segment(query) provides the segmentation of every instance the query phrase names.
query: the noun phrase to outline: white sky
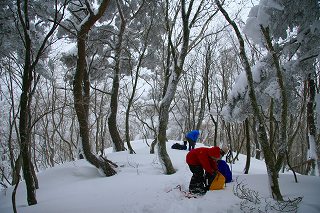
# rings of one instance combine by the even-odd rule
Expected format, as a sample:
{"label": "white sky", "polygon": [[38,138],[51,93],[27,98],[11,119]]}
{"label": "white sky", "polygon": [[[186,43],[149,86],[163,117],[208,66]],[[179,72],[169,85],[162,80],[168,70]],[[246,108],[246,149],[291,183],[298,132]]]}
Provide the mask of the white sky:
{"label": "white sky", "polygon": [[[191,173],[185,161],[186,151],[174,150],[170,148],[175,141],[168,141],[167,146],[170,157],[177,172],[172,175],[164,175],[157,156],[149,154],[149,148],[144,141],[136,141],[132,143],[137,154],[131,155],[126,152],[111,153],[109,148],[107,158],[120,165],[117,175],[110,177],[104,177],[92,166],[84,160],[80,160],[51,168],[38,174],[40,188],[37,192],[38,205],[27,206],[25,187],[24,182],[20,183],[17,193],[17,205],[19,213],[56,213],[60,212],[75,213],[155,213],[208,213],[240,213],[240,199],[233,194],[233,187],[236,182],[227,183],[225,190],[210,191],[202,197],[188,199],[175,187],[179,185],[187,191]],[[295,183],[292,173],[280,174],[280,185],[282,194],[285,198],[304,197],[297,213],[320,213],[320,181],[319,177],[304,176],[298,175],[298,183]],[[245,166],[245,155],[239,155],[239,161],[232,165],[233,179],[237,178],[245,183],[249,188],[257,191],[262,198],[270,198],[265,163],[252,158],[249,175],[242,174]],[[0,213],[12,213],[11,195],[12,188],[0,192]],[[200,142],[195,147],[203,146]]]}

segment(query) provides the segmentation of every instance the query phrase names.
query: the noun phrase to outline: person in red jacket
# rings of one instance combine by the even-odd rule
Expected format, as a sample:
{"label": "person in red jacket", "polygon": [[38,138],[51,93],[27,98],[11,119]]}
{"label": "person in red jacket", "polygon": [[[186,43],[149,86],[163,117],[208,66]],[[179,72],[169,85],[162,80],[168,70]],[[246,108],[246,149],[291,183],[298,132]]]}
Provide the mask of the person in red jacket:
{"label": "person in red jacket", "polygon": [[202,195],[206,193],[210,185],[217,173],[218,169],[217,161],[223,157],[228,151],[227,147],[220,148],[216,146],[214,147],[203,147],[192,149],[186,156],[186,162],[189,166],[190,170],[193,174],[190,181],[189,188],[190,193],[198,194]]}

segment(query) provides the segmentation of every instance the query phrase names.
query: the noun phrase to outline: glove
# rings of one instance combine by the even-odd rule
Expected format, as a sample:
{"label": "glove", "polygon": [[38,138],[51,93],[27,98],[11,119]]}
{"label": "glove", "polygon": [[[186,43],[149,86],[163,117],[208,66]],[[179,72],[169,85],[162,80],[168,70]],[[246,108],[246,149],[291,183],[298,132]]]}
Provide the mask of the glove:
{"label": "glove", "polygon": [[215,177],[216,177],[217,173],[215,170],[212,174],[206,172],[205,177],[205,183],[207,191],[210,189],[211,184]]}
{"label": "glove", "polygon": [[218,171],[214,171],[212,175],[213,179],[211,180],[214,180],[215,176],[216,178],[217,172]]}

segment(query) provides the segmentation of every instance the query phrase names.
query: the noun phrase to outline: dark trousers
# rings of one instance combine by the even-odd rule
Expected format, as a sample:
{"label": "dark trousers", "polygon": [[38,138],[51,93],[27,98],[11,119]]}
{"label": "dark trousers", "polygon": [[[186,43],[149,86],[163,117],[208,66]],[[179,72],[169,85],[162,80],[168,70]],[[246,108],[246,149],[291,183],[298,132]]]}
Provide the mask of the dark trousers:
{"label": "dark trousers", "polygon": [[187,140],[189,144],[189,151],[195,148],[196,141],[191,140],[193,139],[187,138]]}
{"label": "dark trousers", "polygon": [[190,171],[193,173],[193,177],[192,175],[189,186],[189,192],[195,194],[200,194],[202,195],[206,193],[207,189],[206,184],[205,186],[204,172],[203,168],[201,166],[189,165]]}

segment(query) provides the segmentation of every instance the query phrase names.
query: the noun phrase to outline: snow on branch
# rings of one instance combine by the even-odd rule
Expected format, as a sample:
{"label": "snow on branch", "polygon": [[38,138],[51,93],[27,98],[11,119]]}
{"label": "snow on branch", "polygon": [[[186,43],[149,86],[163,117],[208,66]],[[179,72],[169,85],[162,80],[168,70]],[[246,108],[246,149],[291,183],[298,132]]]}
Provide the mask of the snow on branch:
{"label": "snow on branch", "polygon": [[240,205],[240,209],[244,212],[250,212],[269,213],[274,212],[297,212],[298,208],[298,206],[302,200],[304,198],[302,197],[292,198],[294,199],[288,198],[287,200],[281,201],[277,201],[271,198],[262,198],[257,191],[255,191],[247,187],[247,185],[243,183],[243,181],[239,182],[238,178],[236,178],[236,182],[233,188],[233,191],[234,195],[241,199]]}

